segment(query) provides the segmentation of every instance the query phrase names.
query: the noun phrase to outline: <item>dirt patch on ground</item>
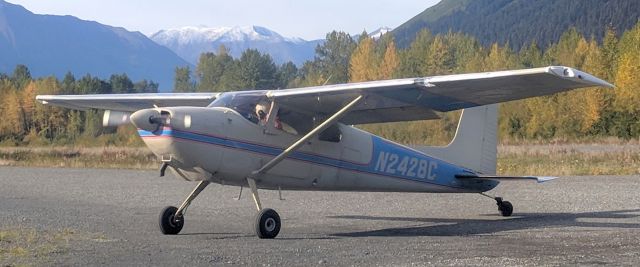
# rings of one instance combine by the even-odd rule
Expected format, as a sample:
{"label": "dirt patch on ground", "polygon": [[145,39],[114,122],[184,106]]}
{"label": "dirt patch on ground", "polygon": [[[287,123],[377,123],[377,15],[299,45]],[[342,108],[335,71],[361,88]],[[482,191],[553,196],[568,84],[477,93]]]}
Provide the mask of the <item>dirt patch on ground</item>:
{"label": "dirt patch on ground", "polygon": [[9,160],[0,159],[0,166],[13,166],[15,163],[15,161]]}

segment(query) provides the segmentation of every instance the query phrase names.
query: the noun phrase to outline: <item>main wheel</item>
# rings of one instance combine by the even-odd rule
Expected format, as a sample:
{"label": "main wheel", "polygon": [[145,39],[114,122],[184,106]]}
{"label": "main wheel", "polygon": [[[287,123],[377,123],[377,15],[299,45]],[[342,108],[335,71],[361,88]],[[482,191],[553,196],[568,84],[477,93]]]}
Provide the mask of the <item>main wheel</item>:
{"label": "main wheel", "polygon": [[255,230],[258,237],[262,239],[270,239],[275,238],[278,234],[281,227],[281,223],[280,218],[278,214],[275,210],[266,208],[268,209],[263,209],[256,215],[255,226]]}
{"label": "main wheel", "polygon": [[499,210],[502,216],[506,217],[511,216],[513,211],[513,207],[511,203],[507,201],[502,201],[499,205],[498,204]]}
{"label": "main wheel", "polygon": [[178,209],[172,206],[168,206],[163,209],[160,215],[159,220],[159,224],[161,232],[166,235],[175,235],[179,233],[183,227],[184,223],[184,217],[178,219],[174,218]]}

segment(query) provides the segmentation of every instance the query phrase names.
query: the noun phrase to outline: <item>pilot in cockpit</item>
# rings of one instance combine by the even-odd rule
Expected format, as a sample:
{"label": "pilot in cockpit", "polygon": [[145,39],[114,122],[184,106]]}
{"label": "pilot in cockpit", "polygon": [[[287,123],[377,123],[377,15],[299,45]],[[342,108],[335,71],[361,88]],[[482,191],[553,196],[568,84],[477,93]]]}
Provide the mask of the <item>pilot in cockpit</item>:
{"label": "pilot in cockpit", "polygon": [[267,115],[271,107],[270,103],[265,101],[260,101],[260,102],[256,104],[255,111],[256,115],[259,120],[260,125],[264,126],[265,124],[266,126],[267,119]]}
{"label": "pilot in cockpit", "polygon": [[[257,116],[259,120],[259,124],[263,126],[267,125],[268,118],[267,114],[268,115],[270,111],[271,107],[271,103],[266,101],[260,101],[256,106],[255,111]],[[276,116],[273,121],[274,121],[274,126],[277,130],[278,129],[282,130],[282,124],[280,121],[278,116],[276,114]]]}

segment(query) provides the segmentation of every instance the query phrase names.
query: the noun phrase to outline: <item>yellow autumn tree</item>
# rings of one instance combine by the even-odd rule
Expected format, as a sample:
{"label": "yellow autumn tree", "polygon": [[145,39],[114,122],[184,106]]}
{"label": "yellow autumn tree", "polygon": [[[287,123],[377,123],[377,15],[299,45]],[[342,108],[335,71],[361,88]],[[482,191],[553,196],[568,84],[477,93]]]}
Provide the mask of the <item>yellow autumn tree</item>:
{"label": "yellow autumn tree", "polygon": [[518,67],[517,61],[514,54],[510,48],[506,44],[503,48],[496,43],[494,43],[489,50],[489,53],[484,62],[484,71],[496,71],[512,69]]}
{"label": "yellow autumn tree", "polygon": [[[32,119],[34,111],[35,105],[35,98],[37,93],[36,90],[36,85],[34,81],[29,81],[22,91],[21,94],[21,98],[20,103],[22,108],[23,116],[23,120],[24,120],[23,124],[25,128],[31,128],[33,125],[33,119]],[[30,129],[26,129],[27,131]]]}
{"label": "yellow autumn tree", "polygon": [[442,35],[437,35],[429,47],[429,49],[425,59],[426,61],[424,73],[431,75],[450,74],[452,70],[454,58],[451,54],[449,48]]}
{"label": "yellow autumn tree", "polygon": [[[66,126],[70,123],[68,116],[70,111],[66,109],[44,105],[36,105],[33,114],[34,122],[34,126],[37,131],[39,136],[45,138],[52,140],[56,136],[66,133],[68,134]],[[38,94],[55,94],[61,91],[60,85],[55,78],[49,77],[48,78],[37,80],[35,83],[35,87]]]}
{"label": "yellow autumn tree", "polygon": [[625,53],[620,58],[616,75],[616,84],[617,88],[616,92],[615,105],[618,110],[633,113],[640,111],[640,105],[638,104],[640,100],[640,78],[637,77],[640,73],[640,67],[638,63],[640,59],[638,56],[631,53]]}
{"label": "yellow autumn tree", "polygon": [[386,48],[382,61],[380,64],[378,74],[378,79],[387,79],[396,78],[396,73],[399,65],[399,61],[395,44],[393,40],[391,40]]}
{"label": "yellow autumn tree", "polygon": [[22,112],[22,108],[20,104],[20,97],[17,91],[15,90],[7,90],[4,95],[2,109],[3,115],[3,119],[6,123],[3,132],[7,135],[14,137],[16,137],[24,132],[24,128]]}
{"label": "yellow autumn tree", "polygon": [[377,62],[374,50],[374,40],[371,38],[365,36],[360,42],[353,53],[351,57],[350,64],[350,82],[357,82],[375,80],[377,77]]}
{"label": "yellow autumn tree", "polygon": [[[546,108],[554,109],[555,113],[553,118],[549,118],[553,126],[556,130],[553,136],[562,137],[574,137],[586,132],[591,125],[587,120],[587,112],[585,104],[587,92],[583,89],[579,89],[555,95],[557,101],[551,106]],[[589,45],[585,38],[574,29],[570,29],[567,33],[565,33],[557,45],[556,53],[555,57],[558,65],[564,65],[578,69],[582,69],[586,57],[589,52]]]}
{"label": "yellow autumn tree", "polygon": [[615,99],[615,106],[616,110],[632,113],[640,112],[640,37],[640,22],[631,30],[626,32],[620,40],[619,51],[620,55],[615,76],[615,83],[617,87]]}
{"label": "yellow autumn tree", "polygon": [[[595,123],[599,121],[604,112],[606,105],[606,101],[605,94],[610,94],[608,89],[600,88],[595,89],[590,89],[579,91],[582,101],[583,99],[582,108],[582,133],[587,133]],[[590,40],[588,47],[588,51],[585,56],[583,65],[581,69],[598,77],[603,77],[607,74],[604,69],[602,52],[596,41],[597,40]]]}

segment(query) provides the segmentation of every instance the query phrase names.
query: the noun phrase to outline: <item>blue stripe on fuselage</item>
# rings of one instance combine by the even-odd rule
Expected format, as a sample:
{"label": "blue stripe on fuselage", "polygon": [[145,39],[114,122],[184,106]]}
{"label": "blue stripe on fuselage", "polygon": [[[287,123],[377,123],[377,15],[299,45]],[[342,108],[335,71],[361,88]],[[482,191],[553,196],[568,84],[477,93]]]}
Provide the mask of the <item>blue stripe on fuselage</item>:
{"label": "blue stripe on fuselage", "polygon": [[[428,156],[412,149],[389,142],[377,136],[371,136],[373,143],[372,156],[370,162],[361,164],[310,153],[297,151],[291,154],[289,158],[306,162],[353,171],[374,174],[455,188],[464,189],[464,187],[451,184],[455,174],[469,171],[462,168]],[[166,128],[159,132],[151,132],[143,130],[138,130],[140,137],[171,137],[198,142],[267,155],[275,156],[283,152],[283,148],[253,143],[243,140],[238,140]]]}

